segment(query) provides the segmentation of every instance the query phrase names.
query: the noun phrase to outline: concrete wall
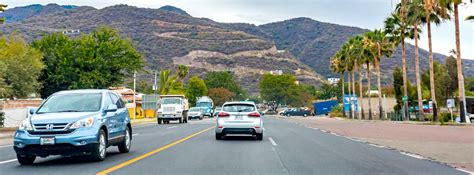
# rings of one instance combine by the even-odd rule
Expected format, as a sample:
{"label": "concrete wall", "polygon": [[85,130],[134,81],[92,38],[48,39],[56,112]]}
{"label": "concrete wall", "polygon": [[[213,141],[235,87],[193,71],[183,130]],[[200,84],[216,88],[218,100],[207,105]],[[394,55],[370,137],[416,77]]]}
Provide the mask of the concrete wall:
{"label": "concrete wall", "polygon": [[39,107],[42,101],[41,99],[29,99],[23,100],[16,100],[0,101],[0,108],[5,114],[4,127],[18,127],[20,124],[22,120],[26,119],[26,118],[28,114],[28,107]]}

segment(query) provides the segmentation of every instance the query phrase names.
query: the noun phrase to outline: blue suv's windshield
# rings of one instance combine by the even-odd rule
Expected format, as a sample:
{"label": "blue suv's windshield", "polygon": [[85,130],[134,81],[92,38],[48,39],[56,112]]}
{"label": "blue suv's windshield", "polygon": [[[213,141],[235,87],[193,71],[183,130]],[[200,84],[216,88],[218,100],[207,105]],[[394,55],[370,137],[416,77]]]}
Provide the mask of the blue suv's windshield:
{"label": "blue suv's windshield", "polygon": [[101,105],[101,101],[102,95],[99,93],[72,93],[70,94],[59,94],[51,96],[38,110],[37,113],[46,113],[67,112],[92,112],[99,111]]}

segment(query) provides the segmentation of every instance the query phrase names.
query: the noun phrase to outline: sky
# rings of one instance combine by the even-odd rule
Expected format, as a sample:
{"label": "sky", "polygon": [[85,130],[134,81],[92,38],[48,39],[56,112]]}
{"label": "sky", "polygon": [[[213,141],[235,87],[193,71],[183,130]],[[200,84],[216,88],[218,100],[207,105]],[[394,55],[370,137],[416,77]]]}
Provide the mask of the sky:
{"label": "sky", "polygon": [[[320,21],[369,29],[382,28],[384,19],[393,11],[395,4],[401,0],[0,0],[0,2],[9,5],[9,8],[34,4],[43,4],[56,3],[62,5],[81,5],[92,6],[96,8],[101,8],[118,4],[127,4],[133,6],[149,8],[158,8],[165,5],[170,5],[175,6],[184,10],[194,17],[205,17],[220,22],[238,22],[251,23],[257,25],[279,21],[299,17],[308,17]],[[460,16],[461,54],[464,59],[474,59],[474,21],[465,21],[464,18],[469,15],[474,15],[474,4],[467,3],[460,6]],[[433,51],[448,55],[450,50],[455,49],[454,20],[441,23],[439,26],[432,25]],[[420,47],[426,49],[428,48],[427,34],[423,31],[423,35],[419,43]],[[413,43],[413,41],[407,41]]]}

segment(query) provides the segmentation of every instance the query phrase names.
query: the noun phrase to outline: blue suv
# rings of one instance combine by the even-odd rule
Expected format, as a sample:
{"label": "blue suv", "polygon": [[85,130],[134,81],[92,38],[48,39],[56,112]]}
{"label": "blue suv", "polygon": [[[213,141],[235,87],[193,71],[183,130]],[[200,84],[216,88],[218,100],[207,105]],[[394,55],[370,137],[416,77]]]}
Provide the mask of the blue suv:
{"label": "blue suv", "polygon": [[126,153],[130,151],[132,135],[129,113],[119,95],[109,90],[73,90],[69,91],[61,91],[54,94],[47,98],[38,109],[30,109],[31,116],[24,120],[16,132],[14,139],[14,149],[17,155],[18,162],[21,164],[32,164],[37,156],[44,157],[51,155],[64,155],[68,156],[81,155],[88,155],[93,161],[101,161],[105,159],[107,146],[118,146],[120,153]]}

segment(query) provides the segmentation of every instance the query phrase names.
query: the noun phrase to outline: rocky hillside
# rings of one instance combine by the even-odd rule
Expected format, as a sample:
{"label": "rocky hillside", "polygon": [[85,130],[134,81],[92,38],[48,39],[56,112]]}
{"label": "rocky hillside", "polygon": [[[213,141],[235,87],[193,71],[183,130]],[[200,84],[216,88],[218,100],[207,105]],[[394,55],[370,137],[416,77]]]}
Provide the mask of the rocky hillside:
{"label": "rocky hillside", "polygon": [[14,31],[24,35],[29,40],[39,39],[44,33],[59,32],[65,32],[74,37],[89,32],[98,26],[105,25],[118,29],[123,36],[130,38],[144,55],[148,63],[147,68],[153,70],[175,68],[179,64],[190,65],[190,73],[201,75],[209,71],[229,70],[234,72],[245,88],[255,94],[258,90],[257,86],[262,74],[277,70],[281,70],[285,73],[295,74],[301,82],[317,85],[325,80],[309,67],[299,61],[291,54],[278,51],[273,41],[268,39],[230,28],[223,24],[206,19],[192,17],[174,8],[155,9],[139,8],[123,5],[117,5],[100,9],[96,9],[89,7],[79,7],[72,9],[68,9],[44,15],[31,17],[18,22],[0,26],[1,30],[8,34]]}
{"label": "rocky hillside", "polygon": [[[14,20],[0,26],[0,30],[7,34],[16,31],[24,35],[28,40],[39,39],[44,33],[65,32],[74,37],[89,32],[98,26],[105,25],[118,29],[123,36],[130,38],[144,55],[148,63],[147,69],[164,69],[175,68],[177,64],[188,64],[191,68],[191,73],[202,75],[207,71],[216,70],[227,70],[234,71],[246,88],[252,92],[256,92],[256,86],[261,74],[276,70],[297,75],[298,80],[317,85],[327,77],[337,76],[329,70],[329,59],[349,37],[366,32],[367,30],[355,27],[351,27],[316,21],[309,18],[297,18],[258,26],[244,23],[220,23],[204,18],[194,18],[183,10],[170,6],[165,6],[159,9],[140,8],[124,5],[118,5],[100,9],[84,6],[62,6],[51,4],[46,6],[34,5],[10,9],[1,15]],[[394,67],[401,66],[401,52],[399,48],[391,58],[385,58],[382,65],[383,77],[383,82],[390,84]],[[414,45],[407,44],[407,51],[409,70],[409,78],[414,81]],[[425,50],[420,49],[421,70],[426,70],[428,63],[428,54]],[[465,70],[467,76],[474,76],[474,60],[465,60]],[[440,62],[444,62],[445,55],[434,54],[434,58]]]}

